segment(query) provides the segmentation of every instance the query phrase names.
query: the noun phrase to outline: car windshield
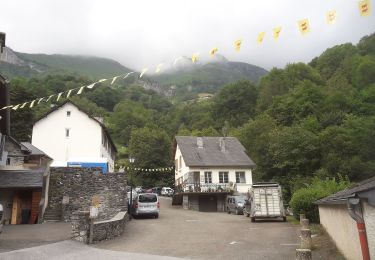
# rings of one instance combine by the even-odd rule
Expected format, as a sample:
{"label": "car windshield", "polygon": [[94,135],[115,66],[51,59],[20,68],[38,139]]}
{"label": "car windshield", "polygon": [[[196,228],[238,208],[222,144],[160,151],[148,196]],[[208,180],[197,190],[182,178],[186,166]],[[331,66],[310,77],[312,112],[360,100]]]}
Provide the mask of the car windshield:
{"label": "car windshield", "polygon": [[157,202],[157,196],[154,194],[142,194],[140,195],[139,196],[138,202],[139,201],[141,203],[148,203]]}
{"label": "car windshield", "polygon": [[246,202],[245,201],[245,198],[243,197],[239,197],[238,199],[237,197],[237,202],[242,203]]}

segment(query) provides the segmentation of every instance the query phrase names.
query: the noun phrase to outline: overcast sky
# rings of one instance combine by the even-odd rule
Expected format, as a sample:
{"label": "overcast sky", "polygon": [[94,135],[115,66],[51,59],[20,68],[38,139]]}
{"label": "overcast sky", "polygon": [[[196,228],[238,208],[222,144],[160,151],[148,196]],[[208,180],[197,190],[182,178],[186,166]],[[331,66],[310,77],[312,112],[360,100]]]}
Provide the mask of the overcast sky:
{"label": "overcast sky", "polygon": [[[339,44],[349,42],[357,43],[360,38],[375,31],[375,4],[372,0],[372,14],[368,17],[360,17],[357,0],[273,0],[263,1],[241,0],[217,0],[213,1],[195,0],[184,1],[180,0],[135,0],[131,1],[119,0],[66,0],[62,1],[42,0],[0,0],[0,31],[7,33],[7,45],[16,51],[31,53],[95,55],[114,59],[128,67],[140,70],[145,67],[151,67],[162,62],[171,61],[181,55],[191,56],[192,53],[198,52],[203,56],[207,56],[210,49],[217,46],[220,54],[233,61],[243,61],[269,69],[273,67],[282,67],[289,63],[301,61],[308,62],[327,48]],[[304,18],[309,18],[312,32],[302,37],[298,30],[297,21]],[[327,25],[326,12],[330,10],[336,10],[338,16],[336,25]],[[272,39],[272,29],[277,26],[283,26],[278,42]],[[237,38],[244,41],[240,52],[234,52],[233,43]],[[263,44],[257,45],[256,40],[258,33],[263,31],[267,32]]]}

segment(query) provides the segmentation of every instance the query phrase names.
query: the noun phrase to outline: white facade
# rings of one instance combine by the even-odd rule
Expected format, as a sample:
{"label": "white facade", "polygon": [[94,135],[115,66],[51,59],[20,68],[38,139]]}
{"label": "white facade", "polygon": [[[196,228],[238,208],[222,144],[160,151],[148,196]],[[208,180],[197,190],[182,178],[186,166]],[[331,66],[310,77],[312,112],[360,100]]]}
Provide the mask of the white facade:
{"label": "white facade", "polygon": [[[177,186],[187,182],[188,177],[195,172],[199,172],[199,183],[203,188],[205,185],[209,186],[210,184],[219,186],[222,185],[227,185],[229,186],[231,182],[238,193],[247,193],[252,184],[252,172],[250,168],[222,167],[190,167],[186,165],[182,154],[180,149],[177,144],[175,155],[175,185]],[[220,182],[219,176],[219,172],[228,172],[228,178],[227,182]],[[236,182],[236,173],[243,174],[245,178],[241,178],[240,182]],[[205,177],[205,172],[211,172],[211,182],[207,182],[208,177]]]}
{"label": "white facade", "polygon": [[68,102],[35,123],[33,127],[32,140],[32,144],[43,151],[54,160],[51,166],[65,166],[70,162],[76,162],[77,158],[84,163],[91,163],[95,162],[102,163],[103,161],[108,163],[108,171],[114,171],[115,150],[108,138],[102,126],[95,119],[91,118],[85,113],[80,110],[72,103]]}

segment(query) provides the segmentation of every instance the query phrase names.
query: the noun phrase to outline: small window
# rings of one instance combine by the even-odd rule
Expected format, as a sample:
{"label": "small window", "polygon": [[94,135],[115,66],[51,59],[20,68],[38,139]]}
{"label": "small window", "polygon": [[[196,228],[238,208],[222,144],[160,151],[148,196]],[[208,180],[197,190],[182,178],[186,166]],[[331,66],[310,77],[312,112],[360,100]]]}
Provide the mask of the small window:
{"label": "small window", "polygon": [[71,115],[71,111],[67,111],[67,117],[70,117]]}
{"label": "small window", "polygon": [[11,163],[11,158],[8,157],[6,161],[6,165],[10,165]]}
{"label": "small window", "polygon": [[66,134],[67,139],[70,135],[70,129],[68,128],[64,129],[66,130],[65,132]]}
{"label": "small window", "polygon": [[206,183],[212,183],[212,173],[210,172],[204,172],[205,182]]}
{"label": "small window", "polygon": [[236,172],[236,183],[246,183],[245,174],[245,172]]}
{"label": "small window", "polygon": [[228,177],[228,172],[219,172],[219,183],[227,183],[229,182]]}

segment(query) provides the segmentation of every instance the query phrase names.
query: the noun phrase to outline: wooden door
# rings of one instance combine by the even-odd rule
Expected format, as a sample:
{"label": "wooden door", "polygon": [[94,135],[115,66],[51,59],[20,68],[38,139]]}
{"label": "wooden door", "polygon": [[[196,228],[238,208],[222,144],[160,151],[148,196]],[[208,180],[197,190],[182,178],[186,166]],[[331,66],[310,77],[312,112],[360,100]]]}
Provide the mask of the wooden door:
{"label": "wooden door", "polygon": [[35,190],[32,193],[31,210],[31,216],[29,222],[29,224],[36,224],[39,214],[39,204],[41,200],[41,191]]}
{"label": "wooden door", "polygon": [[11,224],[19,224],[20,220],[21,208],[21,201],[18,193],[16,192],[15,191],[13,198],[12,214],[11,219]]}

